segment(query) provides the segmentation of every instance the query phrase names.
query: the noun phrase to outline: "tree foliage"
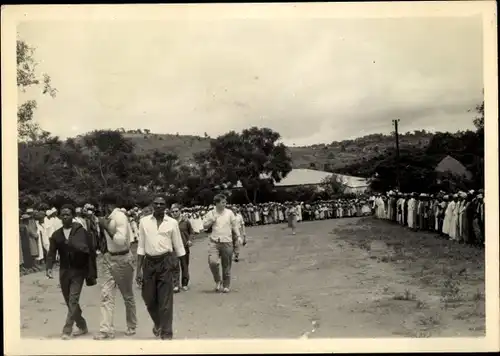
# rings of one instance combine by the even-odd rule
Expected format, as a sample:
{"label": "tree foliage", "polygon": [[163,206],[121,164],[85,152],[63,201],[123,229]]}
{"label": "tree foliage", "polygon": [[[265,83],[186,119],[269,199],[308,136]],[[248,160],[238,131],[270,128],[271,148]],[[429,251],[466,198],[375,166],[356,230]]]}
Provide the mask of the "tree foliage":
{"label": "tree foliage", "polygon": [[240,183],[245,193],[248,202],[256,202],[258,194],[267,183],[260,178],[266,178],[273,182],[280,182],[292,170],[291,158],[284,144],[279,142],[280,134],[268,128],[251,127],[239,133],[231,131],[211,141],[210,148],[197,156],[197,161],[202,164],[205,170],[221,184],[229,184],[229,186],[235,186]]}
{"label": "tree foliage", "polygon": [[[36,69],[38,64],[34,58],[35,49],[22,40],[18,38],[16,45],[17,73],[17,86],[20,91],[24,92],[31,87],[41,87],[42,94],[56,97],[57,90],[51,86],[51,79],[49,75],[44,73],[38,74]],[[34,120],[34,113],[37,107],[37,100],[27,100],[18,106],[18,139],[22,141],[46,141],[51,135],[46,131],[42,130],[38,124]]]}
{"label": "tree foliage", "polygon": [[[358,176],[371,177],[370,187],[375,191],[386,191],[397,187],[397,171],[399,167],[400,187],[402,191],[425,192],[442,189],[449,190],[453,187],[462,187],[459,189],[478,189],[484,187],[484,102],[476,107],[477,116],[473,120],[477,131],[460,131],[455,133],[439,132],[433,135],[427,147],[405,147],[400,150],[400,156],[399,165],[394,150],[386,154],[381,154],[364,162],[349,166],[338,172]],[[472,179],[468,180],[455,175],[445,175],[438,177],[435,171],[436,165],[448,155],[460,161],[472,175]],[[415,134],[425,134],[425,132],[415,132]]]}

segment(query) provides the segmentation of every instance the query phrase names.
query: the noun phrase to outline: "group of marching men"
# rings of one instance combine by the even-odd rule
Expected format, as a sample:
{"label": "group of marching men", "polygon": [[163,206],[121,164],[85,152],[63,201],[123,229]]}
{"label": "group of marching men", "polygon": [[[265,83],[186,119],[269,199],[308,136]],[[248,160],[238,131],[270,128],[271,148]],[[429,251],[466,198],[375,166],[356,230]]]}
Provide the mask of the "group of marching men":
{"label": "group of marching men", "polygon": [[404,193],[397,191],[389,191],[386,195],[378,194],[372,198],[374,214],[377,218],[391,220],[414,230],[433,231],[454,241],[474,245],[484,245],[485,235],[484,190],[471,190],[467,192],[461,191],[451,194],[440,192],[436,194],[416,193]]}
{"label": "group of marching men", "polygon": [[[101,320],[98,333],[93,338],[97,340],[112,339],[115,334],[114,326],[115,296],[117,288],[123,296],[126,312],[127,336],[135,335],[137,324],[136,306],[133,285],[134,279],[141,289],[141,294],[153,322],[153,334],[166,341],[173,338],[173,293],[189,290],[189,254],[195,232],[190,219],[178,203],[168,207],[164,196],[158,194],[149,206],[142,210],[136,209],[129,211],[119,207],[117,197],[109,196],[102,199],[102,216],[97,217],[93,206],[87,205],[82,208],[75,208],[70,205],[63,205],[58,212],[54,208],[44,212],[27,209],[20,217],[21,263],[26,267],[35,260],[45,260],[47,278],[53,278],[52,270],[57,259],[59,263],[59,283],[68,311],[61,338],[66,340],[89,333],[87,323],[83,317],[79,302],[83,285],[95,286],[99,277],[101,284]],[[214,203],[202,218],[202,229],[208,233],[208,264],[214,280],[216,292],[230,293],[231,263],[239,261],[240,246],[247,244],[243,219],[237,208],[228,209],[225,195],[216,195]],[[99,252],[102,256],[102,265],[98,275],[96,259]],[[131,243],[137,242],[137,261],[131,250]],[[292,222],[296,220],[296,213],[291,209]],[[28,244],[27,253],[23,253],[24,241]]]}

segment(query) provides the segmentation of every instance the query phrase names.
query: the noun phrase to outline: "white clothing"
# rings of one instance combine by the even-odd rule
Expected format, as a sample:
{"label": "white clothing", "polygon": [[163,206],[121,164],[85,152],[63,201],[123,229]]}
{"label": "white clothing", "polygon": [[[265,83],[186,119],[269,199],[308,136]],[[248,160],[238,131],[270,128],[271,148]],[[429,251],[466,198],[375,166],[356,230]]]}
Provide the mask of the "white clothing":
{"label": "white clothing", "polygon": [[137,252],[138,255],[145,255],[156,256],[171,252],[175,252],[178,257],[184,256],[186,254],[179,227],[178,221],[166,215],[165,216],[159,226],[157,220],[153,215],[142,217],[139,223],[139,236]]}
{"label": "white clothing", "polygon": [[236,217],[232,211],[225,208],[223,212],[219,213],[214,209],[208,212],[203,219],[204,223],[204,227],[210,226],[211,222],[214,221],[212,225],[211,224],[212,231],[210,235],[210,239],[216,240],[220,242],[233,242],[232,235],[233,231],[239,233]]}

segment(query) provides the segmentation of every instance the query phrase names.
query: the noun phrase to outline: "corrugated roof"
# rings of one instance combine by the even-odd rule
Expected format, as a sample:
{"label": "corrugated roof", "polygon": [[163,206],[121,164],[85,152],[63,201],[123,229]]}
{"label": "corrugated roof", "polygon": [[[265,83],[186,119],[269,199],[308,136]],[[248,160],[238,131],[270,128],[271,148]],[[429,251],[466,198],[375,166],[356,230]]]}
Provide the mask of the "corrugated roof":
{"label": "corrugated roof", "polygon": [[[280,187],[303,185],[317,185],[321,183],[324,179],[330,176],[335,173],[323,171],[308,169],[293,169],[286,177],[279,182],[275,183],[275,186]],[[342,184],[348,187],[354,188],[359,187],[364,187],[368,186],[368,180],[364,178],[348,176],[344,175],[336,174]],[[265,179],[267,177],[262,174],[261,178]],[[240,181],[238,182],[237,187],[241,187]]]}
{"label": "corrugated roof", "polygon": [[472,174],[467,170],[463,164],[454,158],[448,155],[436,166],[435,171],[442,173],[449,172],[456,175],[464,176],[471,180]]}

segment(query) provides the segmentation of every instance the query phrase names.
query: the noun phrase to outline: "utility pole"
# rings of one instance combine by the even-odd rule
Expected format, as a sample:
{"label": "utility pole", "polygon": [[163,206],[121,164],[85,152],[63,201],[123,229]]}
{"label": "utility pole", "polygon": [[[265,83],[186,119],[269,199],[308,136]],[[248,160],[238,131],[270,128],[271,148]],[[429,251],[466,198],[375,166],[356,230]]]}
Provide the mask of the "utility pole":
{"label": "utility pole", "polygon": [[392,120],[395,128],[395,132],[396,150],[396,171],[397,187],[400,192],[400,171],[399,152],[399,144],[398,127],[399,119],[394,119],[396,120]]}

